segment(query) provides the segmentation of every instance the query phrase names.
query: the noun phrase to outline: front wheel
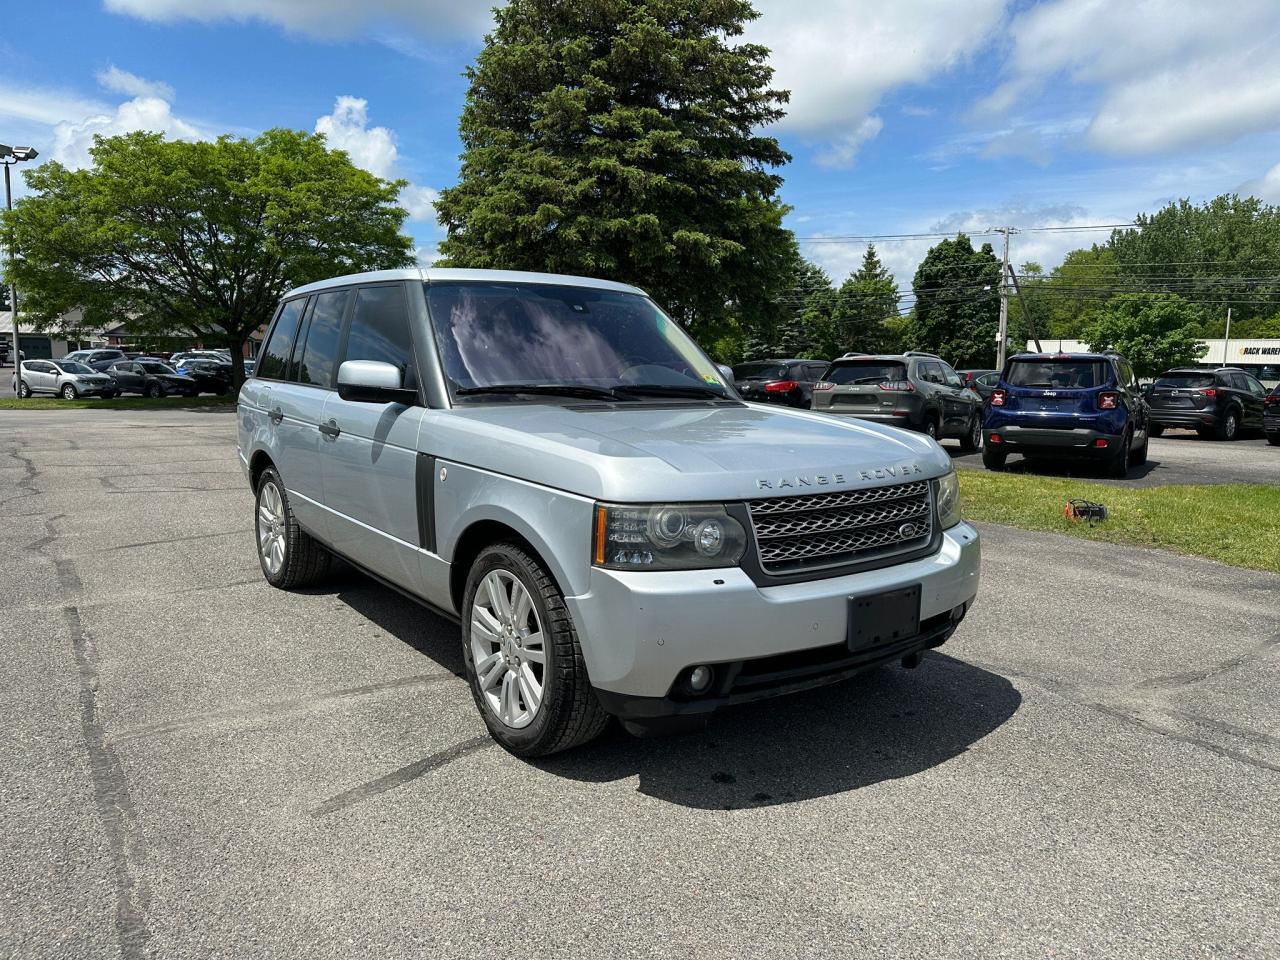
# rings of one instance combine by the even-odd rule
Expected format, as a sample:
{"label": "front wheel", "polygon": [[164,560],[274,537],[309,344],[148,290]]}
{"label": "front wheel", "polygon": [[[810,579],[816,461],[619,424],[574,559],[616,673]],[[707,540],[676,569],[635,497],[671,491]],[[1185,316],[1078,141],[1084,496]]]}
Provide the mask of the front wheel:
{"label": "front wheel", "polygon": [[983,447],[982,456],[984,465],[988,470],[995,471],[1001,471],[1006,467],[1007,452],[994,450],[989,444]]}
{"label": "front wheel", "polygon": [[328,572],[332,559],[331,554],[299,526],[291,508],[285,488],[275,468],[267,468],[260,477],[256,494],[255,531],[261,568],[267,581],[273,586],[282,589],[293,589],[314,584]]}
{"label": "front wheel", "polygon": [[163,390],[158,383],[151,383],[146,385],[144,391],[144,395],[149,398],[155,399],[163,396]]}
{"label": "front wheel", "polygon": [[961,439],[961,448],[966,452],[973,452],[982,448],[983,442],[983,438],[981,418],[975,414],[972,419],[966,434]]}
{"label": "front wheel", "polygon": [[522,758],[547,755],[588,742],[604,729],[609,719],[591,689],[578,639],[561,591],[543,565],[520,544],[500,542],[483,550],[470,570],[464,594],[462,632],[464,664],[474,700],[492,737],[508,751]]}
{"label": "front wheel", "polygon": [[77,399],[78,395],[76,388],[71,384],[68,383],[63,386],[60,392],[64,400],[73,400]]}

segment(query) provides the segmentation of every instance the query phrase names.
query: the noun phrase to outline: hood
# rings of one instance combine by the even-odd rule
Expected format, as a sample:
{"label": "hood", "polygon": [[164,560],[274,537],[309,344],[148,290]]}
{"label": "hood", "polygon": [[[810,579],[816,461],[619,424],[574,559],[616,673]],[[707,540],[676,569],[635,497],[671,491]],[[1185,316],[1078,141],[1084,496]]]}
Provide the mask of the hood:
{"label": "hood", "polygon": [[860,488],[943,475],[951,469],[951,460],[938,444],[924,436],[873,423],[763,405],[720,406],[641,403],[609,406],[516,403],[436,412],[437,424],[422,427],[438,456],[595,498],[625,502],[726,500]]}

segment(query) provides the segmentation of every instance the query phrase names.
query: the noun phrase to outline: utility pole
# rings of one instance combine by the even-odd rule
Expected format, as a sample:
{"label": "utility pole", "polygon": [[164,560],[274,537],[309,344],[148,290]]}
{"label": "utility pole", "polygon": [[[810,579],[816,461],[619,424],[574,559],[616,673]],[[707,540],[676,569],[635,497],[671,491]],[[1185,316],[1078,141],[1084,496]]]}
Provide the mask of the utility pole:
{"label": "utility pole", "polygon": [[1010,235],[1019,231],[1010,226],[994,228],[994,232],[1003,234],[1003,247],[1000,292],[1000,302],[997,359],[997,367],[1003,371],[1007,354],[1009,275],[1010,268],[1009,259],[1009,249]]}
{"label": "utility pole", "polygon": [[[0,142],[0,162],[4,167],[4,175],[7,213],[12,214],[12,197],[10,167],[16,163],[35,159],[39,152],[31,146],[10,146]],[[16,392],[20,378],[21,360],[20,338],[18,320],[18,307],[16,285],[11,279],[9,286],[13,344],[12,359],[14,366],[14,384]],[[11,269],[14,255],[11,219],[6,222],[6,256]]]}
{"label": "utility pole", "polygon": [[1229,305],[1227,312],[1223,352],[1222,365],[1227,366],[1229,362],[1228,359],[1228,350],[1230,339],[1230,335],[1232,315],[1232,309]]}

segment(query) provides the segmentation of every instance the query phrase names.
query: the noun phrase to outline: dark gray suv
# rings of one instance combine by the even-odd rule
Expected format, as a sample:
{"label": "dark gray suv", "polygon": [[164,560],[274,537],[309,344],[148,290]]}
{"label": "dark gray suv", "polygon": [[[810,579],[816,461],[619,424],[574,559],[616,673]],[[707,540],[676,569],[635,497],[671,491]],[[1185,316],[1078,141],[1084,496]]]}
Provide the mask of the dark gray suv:
{"label": "dark gray suv", "polygon": [[982,441],[982,402],[947,363],[932,354],[908,352],[900,355],[846,355],[832,362],[820,382],[814,386],[812,409],[819,412],[852,416],[915,430],[937,439],[956,438],[967,451],[980,449]]}

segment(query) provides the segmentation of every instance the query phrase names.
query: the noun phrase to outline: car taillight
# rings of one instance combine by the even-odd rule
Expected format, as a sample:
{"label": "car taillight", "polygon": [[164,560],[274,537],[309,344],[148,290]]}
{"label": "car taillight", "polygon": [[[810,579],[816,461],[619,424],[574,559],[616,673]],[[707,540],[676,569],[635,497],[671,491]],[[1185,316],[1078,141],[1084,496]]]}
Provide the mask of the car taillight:
{"label": "car taillight", "polygon": [[1268,395],[1264,399],[1264,405],[1269,407],[1271,406],[1280,405],[1280,393],[1273,393]]}
{"label": "car taillight", "polygon": [[990,399],[991,406],[1004,406],[1007,392],[1003,389],[998,388],[993,390]]}
{"label": "car taillight", "polygon": [[1116,409],[1118,404],[1119,396],[1115,393],[1107,392],[1099,395],[1099,408],[1105,410]]}
{"label": "car taillight", "polygon": [[795,380],[784,380],[765,384],[764,390],[767,392],[789,392],[797,388],[799,385]]}
{"label": "car taillight", "polygon": [[915,392],[914,385],[908,380],[887,380],[879,382],[879,389],[884,391],[899,392]]}
{"label": "car taillight", "polygon": [[813,389],[816,391],[828,391],[833,389],[835,385],[833,382],[821,381],[815,383]]}
{"label": "car taillight", "polygon": [[1213,398],[1217,396],[1217,392],[1216,388],[1206,388],[1198,391],[1203,397]]}

